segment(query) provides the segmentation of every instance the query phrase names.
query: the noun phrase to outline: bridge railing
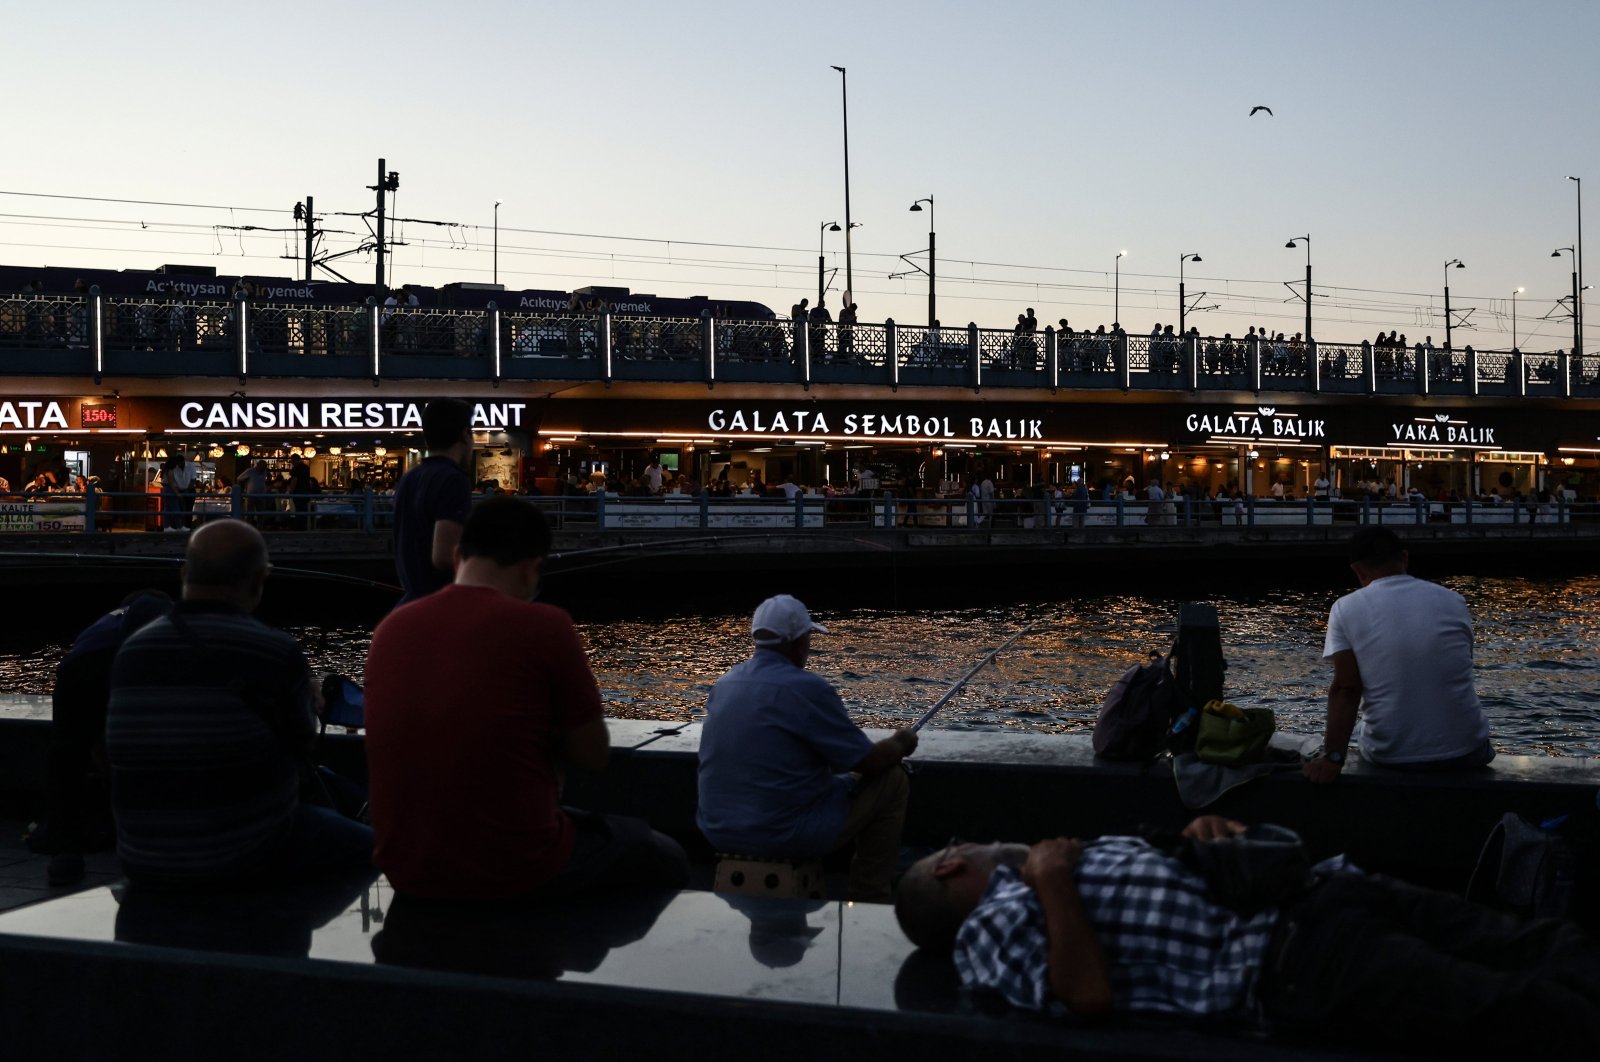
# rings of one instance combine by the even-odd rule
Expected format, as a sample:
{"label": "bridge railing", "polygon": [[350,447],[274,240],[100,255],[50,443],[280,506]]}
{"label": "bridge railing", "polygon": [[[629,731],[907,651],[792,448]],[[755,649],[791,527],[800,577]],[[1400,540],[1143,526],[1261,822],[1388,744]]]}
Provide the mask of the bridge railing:
{"label": "bridge railing", "polygon": [[[395,306],[311,305],[264,301],[115,296],[88,295],[0,295],[0,374],[144,374],[216,376],[405,376],[551,378],[629,379],[695,382],[717,379],[718,366],[748,366],[743,379],[811,382],[802,365],[851,367],[831,375],[837,382],[901,382],[949,385],[952,370],[977,370],[975,385],[1228,390],[1389,394],[1439,393],[1600,397],[1600,356],[1494,351],[1374,348],[1368,343],[1306,343],[1294,340],[1041,332],[871,323],[791,323],[781,319],[749,320]],[[298,366],[298,356],[360,355],[353,361]],[[438,359],[459,359],[459,371]]]}

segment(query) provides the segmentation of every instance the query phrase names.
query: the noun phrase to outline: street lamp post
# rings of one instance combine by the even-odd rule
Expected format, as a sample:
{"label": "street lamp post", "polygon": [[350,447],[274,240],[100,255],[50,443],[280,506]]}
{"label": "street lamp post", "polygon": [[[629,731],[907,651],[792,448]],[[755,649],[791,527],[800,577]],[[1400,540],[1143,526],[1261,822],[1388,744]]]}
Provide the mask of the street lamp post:
{"label": "street lamp post", "polygon": [[1518,349],[1517,312],[1517,296],[1525,290],[1525,287],[1518,287],[1512,291],[1513,315],[1513,337],[1512,352],[1515,353]]}
{"label": "street lamp post", "polygon": [[1566,178],[1577,183],[1577,239],[1575,256],[1577,273],[1575,303],[1575,331],[1576,339],[1573,353],[1574,357],[1581,357],[1583,341],[1582,322],[1583,314],[1582,293],[1585,289],[1583,285],[1582,250],[1581,177],[1570,176]]}
{"label": "street lamp post", "polygon": [[1311,237],[1307,235],[1290,239],[1285,245],[1288,249],[1296,247],[1298,242],[1304,240],[1307,252],[1305,301],[1306,303],[1305,330],[1304,340],[1309,346],[1311,342],[1312,316],[1312,288]]}
{"label": "street lamp post", "polygon": [[1122,250],[1116,255],[1115,264],[1114,295],[1114,318],[1113,325],[1114,329],[1120,326],[1120,259],[1127,254],[1126,250]]}
{"label": "street lamp post", "polygon": [[928,305],[928,327],[932,329],[937,318],[936,309],[936,276],[935,233],[933,221],[933,196],[915,200],[908,210],[920,213],[922,203],[928,203],[929,222],[928,265],[927,271],[929,284]]}
{"label": "street lamp post", "polygon": [[1182,253],[1180,257],[1180,282],[1179,295],[1180,307],[1179,333],[1180,341],[1186,334],[1185,326],[1186,306],[1186,293],[1184,281],[1184,261],[1191,260],[1201,262],[1201,256],[1197,253]]}
{"label": "street lamp post", "polygon": [[849,306],[853,301],[853,271],[851,233],[853,226],[851,220],[849,166],[847,77],[846,68],[841,66],[832,66],[841,76],[844,160],[846,264],[847,277],[844,295],[844,305]]}
{"label": "street lamp post", "polygon": [[1575,246],[1566,246],[1552,251],[1551,257],[1559,257],[1564,251],[1573,257],[1573,269],[1571,274],[1572,294],[1572,312],[1574,324],[1572,349],[1574,359],[1578,358],[1582,342],[1579,319],[1578,302],[1580,295],[1579,277],[1577,271],[1577,255]]}
{"label": "street lamp post", "polygon": [[819,234],[818,287],[818,297],[817,304],[822,306],[825,296],[825,258],[824,245],[825,233],[829,231],[836,232],[841,230],[840,225],[836,222],[821,222]]}
{"label": "street lamp post", "polygon": [[1452,323],[1450,303],[1449,269],[1453,267],[1459,269],[1465,268],[1464,263],[1458,259],[1451,259],[1444,264],[1444,303],[1445,325],[1445,342],[1444,349],[1447,354],[1452,351],[1451,339]]}
{"label": "street lamp post", "polygon": [[503,202],[498,199],[494,201],[494,215],[493,262],[493,283],[498,283],[498,211]]}

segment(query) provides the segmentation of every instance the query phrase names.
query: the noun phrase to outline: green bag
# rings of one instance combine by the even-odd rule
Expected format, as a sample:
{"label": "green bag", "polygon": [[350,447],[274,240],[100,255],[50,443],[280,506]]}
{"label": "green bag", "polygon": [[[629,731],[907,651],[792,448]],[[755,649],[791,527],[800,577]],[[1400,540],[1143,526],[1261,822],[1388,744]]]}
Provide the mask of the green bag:
{"label": "green bag", "polygon": [[1214,700],[1206,704],[1199,721],[1195,752],[1202,762],[1226,766],[1241,766],[1263,762],[1270,738],[1275,729],[1275,714],[1268,708],[1241,709],[1230,703]]}

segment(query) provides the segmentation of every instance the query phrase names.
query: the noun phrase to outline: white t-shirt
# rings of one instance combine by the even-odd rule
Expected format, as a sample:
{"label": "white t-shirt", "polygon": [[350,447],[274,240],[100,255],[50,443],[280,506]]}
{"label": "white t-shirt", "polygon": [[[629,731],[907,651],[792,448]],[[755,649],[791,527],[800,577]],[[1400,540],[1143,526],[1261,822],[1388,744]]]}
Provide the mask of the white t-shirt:
{"label": "white t-shirt", "polygon": [[1446,760],[1470,754],[1488,738],[1488,724],[1475,691],[1472,672],[1473,634],[1470,615],[1461,594],[1405,574],[1381,578],[1335,602],[1330,612],[1323,657],[1353,649],[1362,682],[1362,723],[1356,737],[1363,757],[1377,763],[1412,763]]}

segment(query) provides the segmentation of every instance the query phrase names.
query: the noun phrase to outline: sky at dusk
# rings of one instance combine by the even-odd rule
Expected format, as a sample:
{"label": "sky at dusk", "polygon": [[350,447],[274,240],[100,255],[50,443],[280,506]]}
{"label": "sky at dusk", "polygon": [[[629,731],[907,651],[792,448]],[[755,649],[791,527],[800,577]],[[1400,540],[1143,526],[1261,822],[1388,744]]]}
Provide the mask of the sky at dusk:
{"label": "sky at dusk", "polygon": [[[199,263],[229,274],[296,276],[296,237],[259,229],[291,228],[294,203],[313,194],[329,251],[351,247],[366,234],[363,220],[379,156],[401,175],[395,214],[449,224],[401,223],[392,282],[490,281],[495,200],[499,198],[499,281],[514,289],[617,285],[639,292],[757,300],[779,311],[816,292],[820,225],[845,219],[840,77],[829,65],[848,68],[853,273],[860,320],[925,321],[926,277],[887,277],[925,259],[929,212],[907,212],[913,199],[934,197],[942,323],[1008,327],[1025,306],[1082,328],[1112,321],[1114,256],[1123,249],[1119,314],[1130,332],[1176,321],[1179,255],[1200,253],[1184,270],[1201,333],[1302,329],[1305,309],[1283,282],[1304,280],[1305,253],[1284,241],[1310,233],[1317,338],[1354,341],[1389,329],[1442,344],[1446,260],[1455,308],[1471,311],[1456,346],[1509,347],[1514,287],[1520,345],[1530,351],[1570,347],[1570,257],[1550,252],[1578,240],[1577,175],[1600,207],[1600,3],[1185,2],[637,3],[410,2],[242,5],[89,2],[8,10],[0,55],[12,83],[7,159],[0,178],[0,264],[120,268]],[[830,306],[837,308],[847,265],[842,234],[824,234]],[[355,280],[372,280],[371,257],[355,254],[338,266]]]}

